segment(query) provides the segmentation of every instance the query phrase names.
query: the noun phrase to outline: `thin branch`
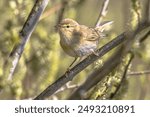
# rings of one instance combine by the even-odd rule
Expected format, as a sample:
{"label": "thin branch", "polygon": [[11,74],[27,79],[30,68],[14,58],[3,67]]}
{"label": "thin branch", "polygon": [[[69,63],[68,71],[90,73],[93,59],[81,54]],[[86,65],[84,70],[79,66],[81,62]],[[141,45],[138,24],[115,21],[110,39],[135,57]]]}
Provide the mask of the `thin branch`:
{"label": "thin branch", "polygon": [[66,90],[71,90],[75,89],[79,87],[78,85],[71,85],[70,86],[69,81],[65,86],[60,88],[60,89],[55,92],[55,95],[62,92]]}
{"label": "thin branch", "polygon": [[143,75],[150,74],[150,70],[146,70],[148,71],[144,71],[134,72],[130,72],[126,75],[131,75],[129,76],[134,75]]}
{"label": "thin branch", "polygon": [[110,95],[109,99],[113,99],[117,94],[122,85],[125,81],[127,73],[129,66],[131,63],[134,57],[134,54],[132,53],[130,53],[130,57],[126,66],[121,80],[118,86],[116,87],[115,92],[114,91],[112,95],[111,93],[111,97]]}
{"label": "thin branch", "polygon": [[96,23],[96,26],[99,26],[101,23],[104,17],[106,16],[108,9],[109,0],[104,0],[100,13],[98,19]]}
{"label": "thin branch", "polygon": [[11,69],[10,67],[10,72],[8,78],[8,80],[11,80],[17,65],[24,50],[24,48],[28,40],[29,40],[32,33],[40,17],[47,5],[49,0],[37,0],[34,5],[24,25],[21,31],[19,37],[20,35],[20,42],[13,50],[10,55],[11,55],[10,58],[13,57],[12,64]]}
{"label": "thin branch", "polygon": [[148,21],[150,24],[150,0],[148,0]]}
{"label": "thin branch", "polygon": [[[139,27],[135,30],[135,32],[130,35],[129,34],[129,38],[127,42],[126,43],[126,44],[130,44],[132,42],[132,45],[133,45],[135,41],[136,44],[136,41],[139,41],[139,43],[143,41],[140,40],[144,40],[142,39],[147,37],[148,34],[149,36],[150,26],[149,25],[144,23],[142,24],[139,23]],[[118,92],[121,87],[121,86],[125,81],[127,74],[127,72],[128,68],[134,57],[134,53],[135,55],[134,50],[132,53],[132,49],[134,49],[134,47],[135,46],[131,46],[131,48],[127,50],[130,52],[130,57],[128,61],[128,64],[126,66],[122,79],[118,86],[117,85],[115,92],[108,98],[111,99],[112,99],[116,96]],[[134,42],[131,41],[130,43],[129,41],[133,39]],[[140,37],[138,37],[139,35],[140,33]],[[136,39],[139,38],[138,40]]]}
{"label": "thin branch", "polygon": [[48,10],[44,12],[42,16],[40,17],[40,21],[41,20],[51,15],[62,8],[62,4],[60,3],[57,4]]}
{"label": "thin branch", "polygon": [[145,5],[144,9],[143,18],[144,21],[150,23],[150,0],[146,0],[144,5]]}
{"label": "thin branch", "polygon": [[73,78],[75,76],[84,69],[92,63],[101,57],[114,48],[125,41],[125,34],[123,33],[117,37],[102,47],[95,52],[98,54],[97,56],[94,54],[91,55],[85,59],[75,66],[68,72],[67,71],[67,75],[65,74],[62,76],[52,84],[47,87],[44,91],[35,98],[35,100],[45,99],[47,97],[52,95],[59,89],[69,81],[71,81]]}
{"label": "thin branch", "polygon": [[65,10],[68,4],[68,1],[66,0],[62,0],[62,4],[61,2],[62,6],[60,10],[59,17],[58,15],[58,20],[56,24],[56,25],[60,23],[60,22],[63,18]]}

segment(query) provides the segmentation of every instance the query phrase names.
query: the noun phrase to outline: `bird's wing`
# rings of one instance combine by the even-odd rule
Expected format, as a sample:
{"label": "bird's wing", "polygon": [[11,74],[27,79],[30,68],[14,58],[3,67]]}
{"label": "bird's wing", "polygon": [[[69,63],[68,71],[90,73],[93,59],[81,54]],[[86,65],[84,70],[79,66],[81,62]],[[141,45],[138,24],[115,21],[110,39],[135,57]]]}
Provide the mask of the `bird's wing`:
{"label": "bird's wing", "polygon": [[100,35],[96,32],[97,31],[93,29],[91,32],[92,33],[87,34],[86,40],[91,41],[97,41],[100,37]]}
{"label": "bird's wing", "polygon": [[82,34],[84,38],[82,39],[89,41],[97,41],[100,35],[98,33],[94,28],[90,28],[83,25],[83,27],[81,24],[81,29],[79,29],[83,31],[79,31],[83,33]]}

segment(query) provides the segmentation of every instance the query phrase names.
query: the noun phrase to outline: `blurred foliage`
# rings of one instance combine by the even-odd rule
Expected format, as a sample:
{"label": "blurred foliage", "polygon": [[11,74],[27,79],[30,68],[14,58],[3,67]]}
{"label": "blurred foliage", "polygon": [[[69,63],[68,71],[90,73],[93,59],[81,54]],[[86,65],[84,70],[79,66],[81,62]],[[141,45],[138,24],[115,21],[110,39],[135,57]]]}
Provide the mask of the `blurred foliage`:
{"label": "blurred foliage", "polygon": [[[62,6],[62,0],[50,0],[48,5],[44,13],[36,27],[32,35],[30,40],[27,44],[18,65],[14,75],[12,81],[7,81],[7,79],[4,79],[5,74],[4,68],[9,55],[15,44],[19,43],[19,33],[34,4],[34,1],[26,0],[0,0],[0,20],[1,18],[0,27],[0,99],[29,99],[34,97],[46,88],[50,84],[54,82],[60,76],[65,73],[69,64],[74,60],[63,52],[59,44],[59,36],[55,30],[54,26],[55,26],[58,20],[60,11]],[[144,5],[144,4],[136,3],[136,0],[110,0],[109,6],[108,13],[104,20],[110,20],[114,21],[114,25],[112,29],[109,34],[108,38],[101,41],[100,46],[104,45],[106,43],[115,36],[127,30],[127,28],[131,23],[133,27],[137,24],[134,12],[140,12],[140,8],[139,5]],[[100,9],[102,5],[103,0],[68,0],[63,16],[66,18],[68,17],[77,20],[80,24],[84,24],[88,26],[94,26],[95,23],[99,14]],[[150,86],[150,74],[148,75],[132,76],[128,76],[127,80],[128,84],[127,89],[125,95],[120,99],[150,99],[150,92],[149,94]],[[150,39],[147,39],[138,49],[134,59],[131,66],[130,71],[141,71],[150,69]],[[84,79],[92,70],[97,68],[96,64],[93,64],[81,73],[75,78],[71,84],[76,84],[80,85],[85,79]],[[73,90],[68,88],[61,92],[57,94],[55,98],[61,99],[65,99]],[[108,58],[110,53],[109,53],[103,57],[103,59]],[[141,3],[145,3],[145,0],[140,0]]]}
{"label": "blurred foliage", "polygon": [[[129,66],[132,59],[133,59],[133,54],[131,53],[129,53],[123,57],[121,62],[117,67],[112,70],[112,72],[107,75],[105,79],[105,77],[98,83],[97,84],[92,90],[93,91],[88,94],[90,94],[89,98],[92,99],[114,99],[115,97],[120,98],[120,97],[122,98],[124,93],[126,93],[128,87],[127,85],[126,87],[127,83],[125,84],[124,82],[126,78],[126,76],[127,70]],[[122,91],[119,90],[120,88],[121,87],[123,87],[122,86],[126,88],[121,88],[121,90]],[[118,92],[117,93],[118,89],[119,91],[120,92]],[[124,83],[123,85],[121,84]],[[117,94],[119,93],[119,95]],[[123,90],[124,89],[126,90]]]}

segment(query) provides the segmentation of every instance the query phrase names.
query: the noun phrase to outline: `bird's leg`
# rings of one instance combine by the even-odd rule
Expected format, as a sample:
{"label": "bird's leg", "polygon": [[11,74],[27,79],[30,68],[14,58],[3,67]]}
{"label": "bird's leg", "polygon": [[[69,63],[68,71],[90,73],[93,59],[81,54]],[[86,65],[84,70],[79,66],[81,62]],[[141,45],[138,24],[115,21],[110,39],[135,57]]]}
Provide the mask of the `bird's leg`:
{"label": "bird's leg", "polygon": [[70,69],[76,61],[78,58],[76,56],[75,58],[71,64],[70,64],[68,69]]}
{"label": "bird's leg", "polygon": [[76,56],[75,58],[72,63],[71,63],[67,69],[66,74],[65,72],[66,78],[68,76],[68,72],[69,72],[71,68],[78,58]]}

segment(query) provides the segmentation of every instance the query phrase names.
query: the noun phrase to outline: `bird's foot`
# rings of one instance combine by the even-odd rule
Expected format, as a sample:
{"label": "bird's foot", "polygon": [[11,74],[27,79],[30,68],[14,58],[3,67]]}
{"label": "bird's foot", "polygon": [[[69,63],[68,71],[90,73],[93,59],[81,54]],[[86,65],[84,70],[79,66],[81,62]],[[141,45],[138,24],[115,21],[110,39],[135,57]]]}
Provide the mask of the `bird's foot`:
{"label": "bird's foot", "polygon": [[70,67],[68,68],[67,69],[65,73],[65,75],[67,78],[69,73],[71,69],[71,68]]}
{"label": "bird's foot", "polygon": [[99,56],[99,54],[95,51],[91,52],[96,56]]}

